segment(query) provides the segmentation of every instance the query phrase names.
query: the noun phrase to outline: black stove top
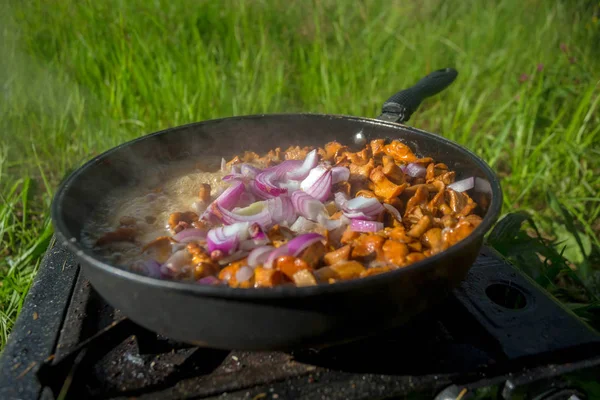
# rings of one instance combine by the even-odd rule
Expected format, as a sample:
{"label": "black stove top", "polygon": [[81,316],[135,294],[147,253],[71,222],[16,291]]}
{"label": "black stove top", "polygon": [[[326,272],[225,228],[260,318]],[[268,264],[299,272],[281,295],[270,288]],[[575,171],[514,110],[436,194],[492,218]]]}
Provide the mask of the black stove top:
{"label": "black stove top", "polygon": [[214,350],[178,343],[157,335],[133,323],[111,307],[93,290],[71,255],[58,244],[48,250],[0,361],[0,399],[199,399],[212,398],[243,399],[376,399],[424,398],[429,399],[469,399],[477,388],[493,386],[498,388],[495,399],[514,399],[526,393],[536,399],[583,399],[589,397],[580,389],[567,387],[560,377],[573,371],[600,371],[600,337],[489,248],[484,248],[465,281],[444,304],[417,318],[410,325],[361,341],[319,350],[304,349],[292,352],[255,352]]}

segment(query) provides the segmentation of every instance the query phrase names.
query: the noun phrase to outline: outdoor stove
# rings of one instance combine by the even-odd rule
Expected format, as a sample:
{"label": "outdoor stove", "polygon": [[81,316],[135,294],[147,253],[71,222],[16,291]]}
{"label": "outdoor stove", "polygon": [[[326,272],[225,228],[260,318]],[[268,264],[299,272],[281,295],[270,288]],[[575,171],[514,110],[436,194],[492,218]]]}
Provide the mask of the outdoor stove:
{"label": "outdoor stove", "polygon": [[60,245],[53,245],[47,253],[0,361],[0,399],[214,399],[395,399],[414,393],[416,398],[441,399],[467,399],[476,388],[493,386],[498,388],[497,399],[512,399],[527,393],[530,399],[590,399],[581,389],[567,386],[561,375],[584,370],[600,375],[600,337],[583,324],[491,249],[485,247],[467,278],[448,301],[404,327],[377,337],[316,351],[308,349],[291,352],[255,352],[214,350],[173,342],[136,325],[104,302],[88,283],[71,254]]}

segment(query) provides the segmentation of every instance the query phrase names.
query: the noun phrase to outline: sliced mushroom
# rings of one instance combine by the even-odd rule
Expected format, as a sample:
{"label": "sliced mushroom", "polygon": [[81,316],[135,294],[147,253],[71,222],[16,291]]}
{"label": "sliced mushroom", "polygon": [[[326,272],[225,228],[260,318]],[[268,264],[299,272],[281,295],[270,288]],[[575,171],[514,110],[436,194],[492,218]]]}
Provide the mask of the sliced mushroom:
{"label": "sliced mushroom", "polygon": [[381,165],[372,170],[370,177],[371,181],[374,183],[374,193],[387,201],[390,201],[395,198],[399,196],[402,192],[409,184],[404,183],[400,185],[396,185],[387,178],[383,171]]}
{"label": "sliced mushroom", "polygon": [[385,241],[385,238],[376,234],[361,234],[353,243],[353,248],[351,253],[351,257],[356,259],[357,258],[365,260],[376,257],[382,252],[382,248]]}
{"label": "sliced mushroom", "polygon": [[389,180],[395,184],[400,185],[405,182],[405,178],[404,174],[399,166],[394,161],[393,157],[389,156],[384,156],[382,159],[383,166],[382,170],[385,175]]}
{"label": "sliced mushroom", "polygon": [[398,241],[392,240],[387,240],[383,246],[383,255],[385,260],[396,265],[400,266],[404,264],[405,258],[409,251],[408,246],[404,243]]}
{"label": "sliced mushroom", "polygon": [[317,280],[313,272],[307,269],[303,269],[296,272],[293,276],[293,280],[296,285],[300,287],[305,286],[312,286],[317,285]]}
{"label": "sliced mushroom", "polygon": [[281,271],[273,269],[269,269],[261,267],[256,267],[254,270],[254,287],[273,287],[283,283],[283,274]]}
{"label": "sliced mushroom", "polygon": [[382,155],[384,152],[385,140],[383,139],[373,139],[375,140],[371,140],[370,144],[372,155],[375,157]]}
{"label": "sliced mushroom", "polygon": [[389,266],[384,266],[380,267],[372,267],[367,269],[360,274],[360,278],[376,275],[387,272],[391,271],[393,268]]}
{"label": "sliced mushroom", "polygon": [[198,221],[199,218],[197,213],[190,211],[185,212],[176,212],[171,214],[169,218],[168,223],[171,229],[175,230],[177,226],[181,227],[185,224],[180,224],[180,222],[183,222],[189,226],[194,222]]}
{"label": "sliced mushroom", "polygon": [[210,185],[206,183],[202,183],[200,187],[198,195],[200,200],[200,201],[206,204],[210,202],[211,196],[211,187]]}
{"label": "sliced mushroom", "polygon": [[324,260],[327,265],[331,265],[335,264],[339,262],[346,261],[349,259],[351,251],[351,245],[346,245],[337,249],[337,250],[326,253],[324,257]]}
{"label": "sliced mushroom", "polygon": [[458,213],[468,204],[468,197],[464,194],[460,192],[457,192],[451,189],[447,189],[446,193],[448,200],[449,205],[453,212]]}
{"label": "sliced mushroom", "polygon": [[115,242],[133,242],[135,237],[136,231],[135,229],[126,227],[122,227],[110,232],[106,233],[96,241],[96,246],[101,246],[109,244]]}
{"label": "sliced mushroom", "polygon": [[424,185],[419,185],[415,193],[408,201],[406,205],[406,214],[416,206],[418,205],[427,203],[429,199],[429,192],[428,188]]}
{"label": "sliced mushroom", "polygon": [[352,162],[349,167],[351,175],[357,175],[361,176],[365,178],[369,178],[371,172],[375,167],[375,163],[373,159],[370,159],[369,161],[363,164],[359,164]]}
{"label": "sliced mushroom", "polygon": [[412,237],[415,238],[420,238],[431,225],[432,223],[432,219],[429,215],[424,215],[419,221],[417,224],[413,225],[411,229],[407,232],[407,235]]}
{"label": "sliced mushroom", "polygon": [[407,164],[417,160],[417,158],[408,146],[398,140],[394,140],[389,144],[385,145],[383,148],[383,152],[387,155],[393,157],[396,162]]}
{"label": "sliced mushroom", "polygon": [[358,278],[363,271],[365,271],[365,267],[360,263],[356,261],[348,261],[325,267],[319,269],[314,272],[315,276],[321,281],[328,281],[329,279],[342,280],[346,280],[351,279]]}
{"label": "sliced mushroom", "polygon": [[432,228],[423,234],[422,239],[422,243],[431,250],[431,254],[433,255],[443,251],[447,249],[448,247],[447,243],[442,240],[442,230],[439,228]]}
{"label": "sliced mushroom", "polygon": [[305,249],[298,257],[302,260],[309,266],[312,268],[316,268],[321,262],[326,253],[326,249],[324,244],[320,241],[314,243]]}

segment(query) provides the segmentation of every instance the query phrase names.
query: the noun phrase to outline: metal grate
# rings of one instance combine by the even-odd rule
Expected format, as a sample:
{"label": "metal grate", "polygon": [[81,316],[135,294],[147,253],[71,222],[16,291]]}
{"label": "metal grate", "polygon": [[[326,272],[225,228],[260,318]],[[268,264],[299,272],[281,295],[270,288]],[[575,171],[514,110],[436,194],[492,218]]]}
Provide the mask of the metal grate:
{"label": "metal grate", "polygon": [[136,325],[103,301],[85,279],[71,255],[58,245],[48,251],[0,362],[0,398],[8,399],[122,399],[134,397],[138,399],[261,398],[343,399],[400,398],[409,393],[420,393],[426,398],[455,398],[459,391],[494,384],[503,384],[502,398],[509,399],[513,393],[531,388],[538,391],[561,386],[557,377],[569,371],[595,367],[600,364],[600,337],[553,300],[545,296],[536,285],[491,250],[485,248],[463,283],[445,304],[415,319],[410,325],[364,340],[318,351],[305,349],[289,353],[277,352],[232,352],[202,348],[171,341]]}

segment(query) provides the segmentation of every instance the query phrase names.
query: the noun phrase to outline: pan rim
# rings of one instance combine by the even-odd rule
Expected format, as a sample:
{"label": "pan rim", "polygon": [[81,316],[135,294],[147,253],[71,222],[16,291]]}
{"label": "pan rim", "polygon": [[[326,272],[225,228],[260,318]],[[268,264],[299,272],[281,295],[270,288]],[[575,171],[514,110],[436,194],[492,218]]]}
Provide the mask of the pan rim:
{"label": "pan rim", "polygon": [[[58,186],[51,205],[51,218],[54,228],[54,233],[74,256],[82,267],[97,268],[115,277],[166,290],[172,290],[204,297],[253,300],[310,297],[324,294],[350,291],[356,288],[375,286],[387,280],[394,280],[414,270],[432,268],[437,262],[458,254],[462,249],[483,238],[500,216],[503,200],[503,194],[499,180],[492,168],[481,158],[465,147],[440,135],[407,125],[372,118],[338,114],[308,113],[266,113],[234,116],[199,121],[167,128],[138,137],[111,148],[91,159],[70,173]],[[238,288],[203,285],[191,282],[163,280],[146,276],[129,271],[102,261],[95,257],[92,251],[82,246],[79,241],[73,241],[64,234],[69,232],[61,215],[63,199],[68,189],[85,170],[94,166],[111,154],[148,138],[195,126],[208,125],[226,121],[270,118],[272,117],[300,117],[345,119],[362,123],[385,126],[396,130],[400,129],[437,140],[472,159],[484,173],[491,186],[492,197],[487,214],[469,236],[442,252],[402,268],[384,273],[358,279],[314,286],[297,287],[293,286],[279,286],[271,288]]]}

